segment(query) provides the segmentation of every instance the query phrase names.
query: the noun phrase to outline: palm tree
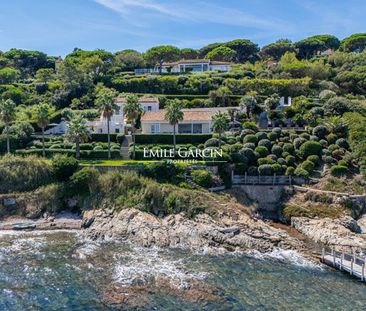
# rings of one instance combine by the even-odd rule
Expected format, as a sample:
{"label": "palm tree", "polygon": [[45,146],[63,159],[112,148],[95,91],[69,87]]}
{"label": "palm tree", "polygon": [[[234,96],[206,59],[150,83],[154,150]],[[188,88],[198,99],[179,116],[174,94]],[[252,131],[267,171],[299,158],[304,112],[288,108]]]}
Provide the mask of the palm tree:
{"label": "palm tree", "polygon": [[250,119],[251,114],[252,110],[256,107],[257,103],[256,99],[254,96],[250,95],[246,95],[242,97],[240,101],[240,106],[243,111],[245,107],[247,118],[248,119]]}
{"label": "palm tree", "polygon": [[10,99],[6,99],[8,100],[2,101],[0,103],[0,117],[1,121],[5,124],[5,128],[7,143],[7,152],[10,153],[10,145],[9,128],[11,123],[15,120],[16,114],[16,104]]}
{"label": "palm tree", "polygon": [[49,125],[50,121],[51,114],[54,110],[53,107],[46,103],[42,103],[40,104],[35,106],[34,110],[35,118],[37,125],[41,128],[42,132],[42,152],[44,158],[45,156],[45,149],[44,132],[45,128]]}
{"label": "palm tree", "polygon": [[116,97],[116,93],[110,89],[104,88],[104,89],[100,91],[97,95],[96,102],[97,107],[100,109],[104,118],[107,119],[107,124],[108,146],[108,159],[112,158],[111,157],[110,131],[110,122],[111,118],[116,110],[118,109],[118,105],[115,102]]}
{"label": "palm tree", "polygon": [[229,122],[230,120],[228,114],[220,111],[217,111],[213,117],[212,118],[212,127],[213,131],[219,134],[219,148],[221,148],[221,136],[228,128]]}
{"label": "palm tree", "polygon": [[174,153],[175,155],[176,147],[176,126],[178,122],[183,120],[184,116],[184,114],[182,110],[181,105],[179,100],[173,100],[169,102],[169,103],[166,107],[165,120],[167,120],[172,126],[173,124],[173,137]]}
{"label": "palm tree", "polygon": [[86,121],[82,116],[75,116],[69,121],[68,125],[68,129],[66,133],[65,138],[68,142],[75,143],[76,145],[76,157],[80,159],[80,143],[86,142],[89,138],[90,134],[90,131]]}
{"label": "palm tree", "polygon": [[136,122],[137,120],[144,112],[143,108],[141,107],[139,103],[138,98],[135,94],[128,94],[126,97],[126,103],[123,108],[124,112],[124,114],[131,125],[132,123],[132,129],[133,149],[133,160],[135,157],[135,138]]}

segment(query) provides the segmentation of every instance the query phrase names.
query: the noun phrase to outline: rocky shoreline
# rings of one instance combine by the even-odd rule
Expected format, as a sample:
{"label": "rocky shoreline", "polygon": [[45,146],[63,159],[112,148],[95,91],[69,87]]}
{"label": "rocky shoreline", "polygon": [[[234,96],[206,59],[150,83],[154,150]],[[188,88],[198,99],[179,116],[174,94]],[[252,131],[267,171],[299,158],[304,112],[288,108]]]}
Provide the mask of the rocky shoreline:
{"label": "rocky shoreline", "polygon": [[234,214],[223,212],[218,217],[214,218],[207,214],[201,214],[192,219],[188,219],[183,214],[171,215],[164,218],[159,218],[153,215],[145,213],[136,209],[124,209],[115,214],[110,210],[96,210],[85,212],[83,221],[84,233],[86,237],[95,240],[104,240],[115,239],[128,241],[144,247],[150,247],[155,246],[160,247],[189,249],[195,251],[221,248],[231,251],[238,251],[257,250],[261,252],[269,252],[277,248],[303,250],[305,245],[299,240],[292,237],[284,230],[275,228],[261,220],[254,219],[245,213],[238,212]]}

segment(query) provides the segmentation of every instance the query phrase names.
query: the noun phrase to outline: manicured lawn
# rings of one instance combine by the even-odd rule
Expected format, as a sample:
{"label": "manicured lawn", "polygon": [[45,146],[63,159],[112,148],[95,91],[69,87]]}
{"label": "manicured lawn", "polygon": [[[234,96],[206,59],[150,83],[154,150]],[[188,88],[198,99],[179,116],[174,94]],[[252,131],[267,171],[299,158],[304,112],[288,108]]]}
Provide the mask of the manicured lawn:
{"label": "manicured lawn", "polygon": [[135,160],[137,161],[131,160],[80,160],[80,164],[83,165],[92,165],[111,166],[131,165],[133,165],[146,164],[154,162],[158,162],[156,161],[141,161]]}
{"label": "manicured lawn", "polygon": [[[100,165],[101,166],[112,166],[131,165],[144,165],[155,162],[161,162],[159,161],[153,161],[133,160],[104,160],[100,159],[102,160],[80,160],[80,164],[86,166],[94,165],[96,166]],[[192,163],[181,162],[177,162],[176,165],[180,165],[184,166],[191,165]],[[197,161],[193,163],[194,164],[198,164],[202,165],[206,162],[202,161]]]}

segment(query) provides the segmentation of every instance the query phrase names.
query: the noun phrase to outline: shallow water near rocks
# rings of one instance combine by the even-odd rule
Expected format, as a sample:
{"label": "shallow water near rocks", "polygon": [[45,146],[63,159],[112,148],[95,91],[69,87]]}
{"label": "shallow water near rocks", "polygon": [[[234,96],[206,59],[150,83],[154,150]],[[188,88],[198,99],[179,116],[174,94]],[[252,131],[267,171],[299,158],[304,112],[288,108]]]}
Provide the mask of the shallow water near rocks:
{"label": "shallow water near rocks", "polygon": [[[118,310],[122,309],[155,310],[366,310],[366,285],[342,273],[322,268],[303,259],[296,253],[289,251],[280,251],[262,256],[257,255],[247,256],[237,254],[219,255],[197,254],[181,251],[142,248],[120,243],[110,242],[101,245],[88,241],[82,241],[76,232],[30,233],[9,233],[0,233],[0,310]],[[115,285],[125,289],[138,288],[136,298],[133,291],[128,293],[128,299],[121,304],[105,297],[116,297],[107,292]],[[215,294],[206,296],[207,288]],[[296,265],[293,261],[301,263]]]}

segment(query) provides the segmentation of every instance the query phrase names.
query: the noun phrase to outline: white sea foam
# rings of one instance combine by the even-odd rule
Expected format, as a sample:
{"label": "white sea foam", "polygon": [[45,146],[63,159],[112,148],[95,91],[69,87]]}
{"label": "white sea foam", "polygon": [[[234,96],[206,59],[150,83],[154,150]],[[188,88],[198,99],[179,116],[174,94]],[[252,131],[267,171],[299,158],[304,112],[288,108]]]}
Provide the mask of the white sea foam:
{"label": "white sea foam", "polygon": [[306,258],[298,252],[294,250],[285,250],[278,248],[276,249],[275,249],[270,252],[265,253],[261,253],[257,251],[252,251],[248,252],[249,255],[254,257],[258,259],[267,260],[276,260],[294,265],[303,267],[312,268],[322,269],[321,265],[317,263],[316,262]]}
{"label": "white sea foam", "polygon": [[194,279],[203,280],[207,277],[207,273],[187,268],[183,259],[173,259],[166,255],[156,248],[147,249],[145,248],[134,248],[132,252],[122,255],[117,254],[114,256],[115,262],[114,277],[115,281],[127,286],[138,284],[145,284],[153,282],[159,278],[164,278],[169,279],[170,284],[178,288],[187,288],[189,284],[189,280]]}

